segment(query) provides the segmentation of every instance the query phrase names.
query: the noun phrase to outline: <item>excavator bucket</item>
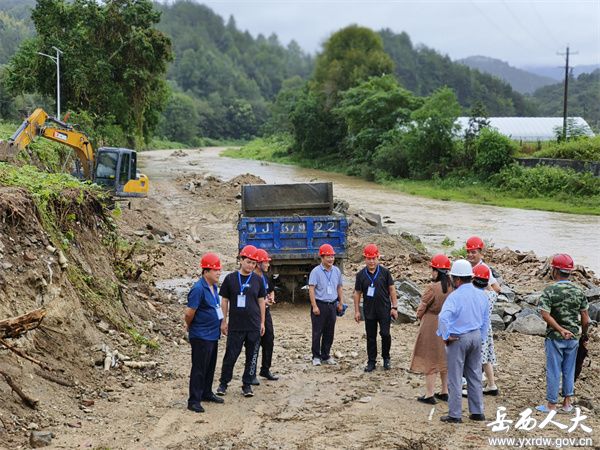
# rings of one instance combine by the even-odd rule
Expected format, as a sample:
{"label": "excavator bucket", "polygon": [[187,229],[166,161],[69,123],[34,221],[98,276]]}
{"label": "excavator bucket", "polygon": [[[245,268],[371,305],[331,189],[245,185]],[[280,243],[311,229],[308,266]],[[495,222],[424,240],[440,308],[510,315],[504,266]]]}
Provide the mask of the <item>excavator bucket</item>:
{"label": "excavator bucket", "polygon": [[10,162],[14,161],[19,151],[18,147],[12,143],[7,141],[0,141],[0,162]]}

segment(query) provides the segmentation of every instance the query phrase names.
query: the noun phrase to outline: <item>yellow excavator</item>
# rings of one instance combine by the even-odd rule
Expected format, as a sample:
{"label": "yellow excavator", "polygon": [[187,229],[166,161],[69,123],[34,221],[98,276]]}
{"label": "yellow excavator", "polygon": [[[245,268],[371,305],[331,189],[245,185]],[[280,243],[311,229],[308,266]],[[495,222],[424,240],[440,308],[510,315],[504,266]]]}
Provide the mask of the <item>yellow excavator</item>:
{"label": "yellow excavator", "polygon": [[137,173],[137,155],[135,151],[125,148],[103,147],[95,150],[86,135],[74,129],[74,126],[49,115],[42,109],[38,108],[25,120],[9,140],[5,142],[0,142],[0,161],[11,161],[19,151],[23,150],[38,136],[63,144],[73,149],[80,163],[84,178],[92,181],[106,188],[116,197],[147,197],[149,186],[148,176]]}

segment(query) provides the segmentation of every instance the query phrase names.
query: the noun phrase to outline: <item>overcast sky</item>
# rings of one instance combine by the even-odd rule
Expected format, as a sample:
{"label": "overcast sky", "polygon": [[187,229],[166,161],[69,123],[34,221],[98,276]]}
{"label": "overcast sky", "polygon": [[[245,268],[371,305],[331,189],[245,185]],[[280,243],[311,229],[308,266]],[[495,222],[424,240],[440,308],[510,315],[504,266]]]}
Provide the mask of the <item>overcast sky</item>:
{"label": "overcast sky", "polygon": [[294,38],[304,50],[314,53],[321,50],[321,45],[331,33],[351,24],[359,24],[375,30],[389,28],[396,32],[407,31],[414,45],[420,43],[456,59],[477,54],[504,60],[515,66],[559,66],[564,63],[564,57],[556,55],[569,44],[572,52],[579,52],[571,58],[572,65],[600,64],[600,0],[559,0],[491,0],[452,1],[448,0],[426,1],[407,0],[371,1],[318,1],[302,0],[240,1],[216,0],[201,1],[226,20],[230,15],[234,16],[239,29],[248,30],[252,35],[276,33],[284,45]]}

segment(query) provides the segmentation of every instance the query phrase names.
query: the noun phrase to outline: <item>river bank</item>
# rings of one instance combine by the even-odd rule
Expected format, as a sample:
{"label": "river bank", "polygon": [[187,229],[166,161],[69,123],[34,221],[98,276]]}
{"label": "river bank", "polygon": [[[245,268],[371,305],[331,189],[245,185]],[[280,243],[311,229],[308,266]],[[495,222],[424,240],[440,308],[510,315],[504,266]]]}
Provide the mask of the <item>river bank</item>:
{"label": "river bank", "polygon": [[[510,192],[502,191],[489,184],[477,180],[465,179],[449,179],[421,180],[398,179],[394,180],[377,180],[381,184],[404,193],[439,200],[498,206],[502,207],[588,215],[600,215],[600,203],[597,198],[585,198],[565,196],[560,198],[552,197],[531,197],[522,192]],[[240,148],[229,148],[221,154],[226,157],[266,161],[346,174],[349,168],[337,161],[333,165],[322,160],[316,160],[301,159],[288,155],[283,151],[281,143],[275,140],[257,139]]]}

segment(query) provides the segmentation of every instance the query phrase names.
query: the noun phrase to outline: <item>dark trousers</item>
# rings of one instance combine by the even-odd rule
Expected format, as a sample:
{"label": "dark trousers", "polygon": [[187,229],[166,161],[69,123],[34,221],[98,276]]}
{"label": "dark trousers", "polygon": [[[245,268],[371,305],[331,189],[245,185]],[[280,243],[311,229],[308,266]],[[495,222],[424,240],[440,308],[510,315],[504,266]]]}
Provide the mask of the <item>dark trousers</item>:
{"label": "dark trousers", "polygon": [[188,405],[199,405],[202,399],[209,397],[212,393],[212,385],[213,383],[218,351],[218,341],[210,341],[202,339],[190,339],[192,354],[192,366],[190,376]]}
{"label": "dark trousers", "polygon": [[390,329],[391,321],[391,316],[386,318],[380,318],[371,320],[369,319],[365,319],[365,327],[367,339],[367,346],[368,362],[375,363],[377,356],[377,329],[379,324],[380,335],[382,342],[382,357],[384,360],[390,358],[391,339]]}
{"label": "dark trousers", "polygon": [[[260,373],[265,373],[270,371],[274,346],[274,331],[272,319],[269,308],[266,309],[265,324],[265,332],[256,346],[254,357],[254,362],[253,367],[257,369],[258,357],[261,346],[262,348],[262,361]],[[252,376],[256,375],[256,369]]]}
{"label": "dark trousers", "polygon": [[337,301],[329,303],[323,302],[317,300],[317,305],[320,311],[318,316],[313,313],[311,307],[312,337],[312,352],[313,358],[319,358],[322,360],[329,360],[331,347],[334,339],[335,324],[337,315],[336,312]]}
{"label": "dark trousers", "polygon": [[226,350],[223,360],[220,383],[226,386],[232,379],[235,364],[241,352],[243,345],[245,348],[245,366],[242,381],[244,385],[250,385],[256,372],[256,362],[253,357],[255,352],[256,346],[260,339],[260,331],[237,331],[229,330],[227,337]]}

